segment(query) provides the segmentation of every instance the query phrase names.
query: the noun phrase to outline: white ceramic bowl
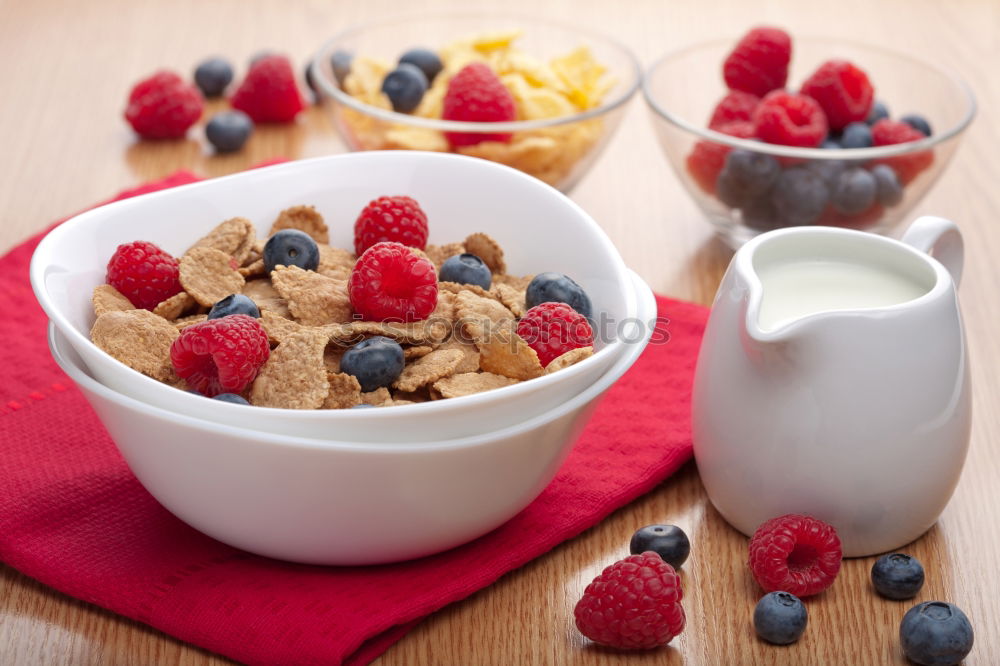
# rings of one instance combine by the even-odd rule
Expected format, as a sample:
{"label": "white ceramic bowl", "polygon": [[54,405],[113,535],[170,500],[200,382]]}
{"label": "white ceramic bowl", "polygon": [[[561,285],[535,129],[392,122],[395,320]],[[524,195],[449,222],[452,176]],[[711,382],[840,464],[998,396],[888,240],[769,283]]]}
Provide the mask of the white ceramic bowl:
{"label": "white ceramic bowl", "polygon": [[[429,443],[367,443],[324,441],[265,433],[205,421],[145,404],[107,387],[84,369],[82,359],[65,335],[50,322],[49,343],[54,359],[82,390],[140,482],[166,508],[193,527],[227,544],[261,555],[311,564],[372,564],[416,558],[463,544],[503,524],[535,499],[554,476],[602,394],[633,364],[653,333],[647,328],[641,342],[630,346],[587,388],[558,406],[516,425],[492,429],[489,412],[482,414],[480,432],[475,436]],[[647,322],[657,315],[652,293],[646,290],[638,307]]]}
{"label": "white ceramic bowl", "polygon": [[[560,192],[514,169],[476,158],[411,151],[380,151],[325,157],[245,172],[114,203],[77,216],[56,228],[40,243],[32,259],[31,279],[37,298],[48,315],[98,381],[130,397],[180,414],[263,431],[325,439],[432,441],[480,433],[485,412],[493,428],[516,423],[553,408],[593,383],[635,342],[637,296],[649,287],[634,284],[617,250],[594,220]],[[490,233],[506,250],[509,271],[519,275],[551,270],[568,274],[580,283],[593,300],[595,318],[612,322],[609,333],[598,333],[597,351],[591,358],[552,375],[472,396],[376,410],[287,410],[227,404],[177,390],[132,370],[91,344],[88,334],[94,319],[89,298],[93,287],[104,282],[106,262],[119,244],[138,239],[152,241],[177,256],[220,221],[237,215],[249,218],[265,234],[280,210],[295,204],[314,204],[328,222],[333,246],[353,247],[353,220],[368,201],[383,194],[415,196],[429,216],[430,243],[457,242],[476,230]]]}

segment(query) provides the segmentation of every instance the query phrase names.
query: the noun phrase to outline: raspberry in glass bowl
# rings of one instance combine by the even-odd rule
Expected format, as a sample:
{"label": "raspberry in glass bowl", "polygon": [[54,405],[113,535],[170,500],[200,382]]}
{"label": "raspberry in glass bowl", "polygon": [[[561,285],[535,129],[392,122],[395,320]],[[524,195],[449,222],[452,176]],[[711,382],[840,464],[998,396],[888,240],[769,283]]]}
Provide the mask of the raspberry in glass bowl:
{"label": "raspberry in glass bowl", "polygon": [[776,228],[807,225],[841,226],[879,233],[890,233],[940,177],[974,116],[977,105],[970,88],[943,66],[880,47],[836,39],[792,35],[778,28],[757,27],[737,39],[730,38],[698,44],[661,56],[644,73],[642,87],[661,147],[675,173],[721,237],[734,248],[758,234]]}

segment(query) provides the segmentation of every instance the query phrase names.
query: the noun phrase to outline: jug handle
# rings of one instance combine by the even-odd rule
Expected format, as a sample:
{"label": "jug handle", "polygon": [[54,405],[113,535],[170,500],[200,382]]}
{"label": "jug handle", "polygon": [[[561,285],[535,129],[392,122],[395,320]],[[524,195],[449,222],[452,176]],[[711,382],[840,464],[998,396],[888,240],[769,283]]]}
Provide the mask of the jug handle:
{"label": "jug handle", "polygon": [[915,248],[929,254],[945,266],[951,275],[956,287],[959,285],[963,271],[964,259],[964,245],[963,238],[956,224],[944,218],[933,216],[922,216],[914,221],[904,233],[901,240]]}

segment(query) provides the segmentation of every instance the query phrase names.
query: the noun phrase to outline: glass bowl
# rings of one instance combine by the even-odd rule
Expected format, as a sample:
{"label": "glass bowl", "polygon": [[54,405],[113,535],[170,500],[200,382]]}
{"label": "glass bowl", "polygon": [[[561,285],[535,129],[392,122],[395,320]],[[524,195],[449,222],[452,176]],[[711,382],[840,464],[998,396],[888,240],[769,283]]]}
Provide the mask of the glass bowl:
{"label": "glass bowl", "polygon": [[[727,92],[722,75],[722,63],[738,39],[713,40],[664,55],[650,66],[643,76],[642,86],[660,144],[673,169],[723,240],[735,248],[759,233],[775,228],[813,224],[842,226],[888,234],[929,190],[953,156],[962,134],[975,116],[976,104],[972,92],[962,80],[942,67],[885,48],[829,38],[795,38],[788,80],[791,90],[802,83],[823,61],[836,58],[847,59],[866,72],[875,89],[875,99],[887,105],[892,119],[916,112],[929,121],[934,134],[919,141],[888,146],[854,149],[800,148],[768,144],[752,139],[739,139],[706,128],[715,105]],[[889,165],[903,192],[880,192],[870,207],[847,215],[828,204],[817,214],[793,219],[777,211],[775,198],[784,203],[796,196],[781,186],[792,178],[778,178],[775,185],[755,198],[723,196],[729,204],[720,199],[715,178],[736,149],[758,156],[769,155],[779,162],[781,176],[790,169],[807,169],[820,175],[829,192],[842,172],[854,168],[872,169],[881,164]]]}
{"label": "glass bowl", "polygon": [[[638,88],[642,69],[629,49],[610,38],[570,25],[527,16],[470,12],[425,15],[380,20],[347,29],[322,46],[311,65],[311,75],[342,138],[351,150],[410,149],[452,152],[488,159],[519,169],[563,191],[569,191],[595,161],[621,121],[624,106]],[[402,53],[413,47],[424,47],[438,52],[457,41],[479,35],[501,35],[514,32],[519,35],[512,45],[521,53],[503,56],[501,77],[513,94],[518,107],[518,121],[500,123],[447,121],[440,118],[441,101],[447,82],[464,61],[462,49],[453,49],[456,55],[434,81],[414,114],[394,112],[386,97],[379,90],[384,73],[393,67]],[[595,61],[607,69],[600,85],[609,85],[598,104],[582,111],[565,99],[553,99],[552,92],[562,84],[551,68],[535,66],[568,55],[581,47],[588,48]],[[483,140],[472,145],[452,146],[447,133],[482,135],[509,134],[509,140]],[[353,54],[352,72],[339,84],[331,61],[335,53]],[[476,56],[490,59],[488,44]]]}

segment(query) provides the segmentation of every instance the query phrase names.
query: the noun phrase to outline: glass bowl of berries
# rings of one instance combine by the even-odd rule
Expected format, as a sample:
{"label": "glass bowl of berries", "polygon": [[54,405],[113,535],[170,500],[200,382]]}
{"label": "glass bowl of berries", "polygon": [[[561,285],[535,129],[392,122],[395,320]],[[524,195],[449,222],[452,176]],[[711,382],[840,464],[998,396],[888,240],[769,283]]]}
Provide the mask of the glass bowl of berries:
{"label": "glass bowl of berries", "polygon": [[347,29],[321,47],[313,62],[310,74],[344,141],[351,150],[405,149],[455,153],[487,159],[517,168],[565,192],[570,190],[595,161],[619,125],[625,105],[638,88],[642,69],[630,50],[613,39],[579,28],[531,17],[469,12],[394,18]]}
{"label": "glass bowl of berries", "polygon": [[763,231],[789,226],[836,225],[880,233],[890,233],[941,175],[975,114],[976,102],[971,90],[959,77],[938,65],[876,46],[829,38],[792,38],[780,28],[757,27],[738,40],[727,39],[698,44],[663,56],[648,68],[641,83],[661,146],[672,167],[724,241],[735,247]]}

